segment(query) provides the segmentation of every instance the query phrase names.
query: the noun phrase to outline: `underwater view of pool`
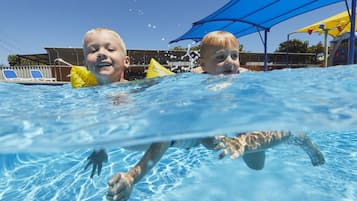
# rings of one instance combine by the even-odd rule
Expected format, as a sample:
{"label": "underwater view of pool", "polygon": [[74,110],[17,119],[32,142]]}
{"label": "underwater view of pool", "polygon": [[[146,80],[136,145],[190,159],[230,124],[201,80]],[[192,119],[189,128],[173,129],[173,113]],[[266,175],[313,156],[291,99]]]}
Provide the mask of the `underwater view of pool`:
{"label": "underwater view of pool", "polygon": [[[29,86],[16,84],[0,83],[1,106],[0,112],[0,200],[105,200],[108,179],[117,172],[126,171],[140,159],[143,153],[126,150],[119,147],[161,141],[226,134],[233,135],[238,132],[261,130],[289,130],[293,132],[305,132],[318,146],[325,156],[326,163],[318,167],[313,167],[307,155],[298,147],[282,144],[267,151],[265,168],[259,171],[249,169],[242,160],[218,159],[219,152],[210,151],[200,146],[189,150],[170,148],[159,162],[134,188],[129,200],[160,200],[164,201],[185,200],[207,200],[282,201],[309,200],[314,201],[357,200],[357,65],[322,68],[290,69],[267,72],[250,72],[237,75],[213,76],[205,74],[184,73],[166,77],[80,89],[72,89],[70,85],[56,86]],[[101,175],[90,179],[90,170],[84,171],[86,160],[93,149],[106,148],[109,155],[109,161],[105,163]]]}

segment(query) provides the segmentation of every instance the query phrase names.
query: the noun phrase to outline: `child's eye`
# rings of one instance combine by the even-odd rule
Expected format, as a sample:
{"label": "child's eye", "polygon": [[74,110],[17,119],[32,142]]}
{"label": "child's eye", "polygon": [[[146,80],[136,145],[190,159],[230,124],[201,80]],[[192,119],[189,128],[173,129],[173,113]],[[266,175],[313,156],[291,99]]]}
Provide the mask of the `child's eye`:
{"label": "child's eye", "polygon": [[236,60],[238,57],[238,53],[237,52],[233,52],[232,54],[231,52],[231,56],[232,60]]}
{"label": "child's eye", "polygon": [[90,49],[90,52],[93,53],[97,51],[97,49]]}
{"label": "child's eye", "polygon": [[116,51],[116,47],[112,45],[108,44],[109,45],[105,46],[106,50],[110,52]]}
{"label": "child's eye", "polygon": [[99,48],[91,47],[89,49],[90,54],[91,53],[93,53],[97,51],[98,49]]}
{"label": "child's eye", "polygon": [[226,59],[226,55],[225,54],[222,54],[218,55],[215,57],[216,61],[219,61],[220,62],[225,60]]}

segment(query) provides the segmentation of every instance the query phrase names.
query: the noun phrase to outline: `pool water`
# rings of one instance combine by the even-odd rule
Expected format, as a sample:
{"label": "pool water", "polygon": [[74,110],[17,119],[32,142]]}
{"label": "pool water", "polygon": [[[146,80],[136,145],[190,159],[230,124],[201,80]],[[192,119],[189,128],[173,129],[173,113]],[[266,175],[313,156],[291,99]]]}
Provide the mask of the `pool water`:
{"label": "pool water", "polygon": [[[296,132],[305,132],[316,143],[325,156],[326,162],[323,166],[313,167],[305,153],[297,147],[283,144],[267,151],[265,168],[259,172],[249,169],[240,158],[234,161],[228,159],[218,160],[218,153],[207,150],[200,146],[189,150],[170,148],[167,153],[153,169],[134,188],[130,200],[273,200],[327,200],[357,200],[357,65],[323,68],[295,69],[267,72],[250,72],[239,75],[215,76],[187,73],[132,83],[118,84],[73,90],[69,85],[59,86],[28,86],[4,83],[0,83],[1,106],[0,125],[0,200],[105,200],[108,179],[117,171],[126,171],[138,161],[143,153],[125,150],[117,147],[150,142],[220,134],[232,135],[236,132],[255,130],[287,129]],[[90,171],[83,171],[87,159],[93,148],[106,147],[109,154],[109,162],[105,164],[101,175],[89,180]]]}

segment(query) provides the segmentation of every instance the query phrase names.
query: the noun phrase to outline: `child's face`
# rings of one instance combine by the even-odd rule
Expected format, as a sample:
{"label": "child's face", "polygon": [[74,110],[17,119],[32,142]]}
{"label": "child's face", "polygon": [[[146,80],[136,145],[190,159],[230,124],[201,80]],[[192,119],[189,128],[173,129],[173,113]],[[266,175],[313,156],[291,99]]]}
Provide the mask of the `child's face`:
{"label": "child's face", "polygon": [[89,69],[96,77],[100,84],[106,83],[120,81],[124,79],[124,75],[125,69],[129,66],[130,60],[123,51],[123,47],[121,43],[116,36],[112,33],[108,31],[96,31],[90,33],[85,37],[84,42],[84,47],[86,63]]}
{"label": "child's face", "polygon": [[216,75],[219,74],[238,74],[239,72],[239,68],[240,64],[239,59],[239,50],[233,47],[223,47],[211,46],[207,52],[206,55],[202,55],[201,64],[201,66],[205,72]]}

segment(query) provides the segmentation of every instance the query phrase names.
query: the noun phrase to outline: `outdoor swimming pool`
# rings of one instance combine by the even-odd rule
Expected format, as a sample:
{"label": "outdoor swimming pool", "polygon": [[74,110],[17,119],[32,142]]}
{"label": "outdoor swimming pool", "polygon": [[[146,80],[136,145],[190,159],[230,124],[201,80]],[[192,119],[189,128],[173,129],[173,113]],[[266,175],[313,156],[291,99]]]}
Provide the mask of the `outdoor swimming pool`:
{"label": "outdoor swimming pool", "polygon": [[[135,186],[130,200],[261,200],[273,201],[298,200],[320,200],[318,201],[357,200],[357,65],[339,67],[284,70],[258,73],[250,72],[239,75],[215,76],[188,73],[134,83],[118,84],[73,90],[69,85],[59,86],[28,86],[4,83],[0,83],[1,104],[0,109],[0,200],[104,200],[107,189],[107,181],[116,171],[125,171],[140,159],[142,153],[116,148],[125,145],[226,133],[230,135],[238,131],[288,129],[294,132],[304,131],[317,144],[325,156],[326,162],[322,167],[313,167],[304,152],[297,147],[282,144],[268,151],[265,168],[261,171],[254,171],[245,166],[241,159],[234,161],[228,159],[218,160],[218,153],[212,152],[200,147],[189,150],[172,148],[143,180]],[[109,162],[105,164],[101,176],[89,179],[90,171],[83,171],[86,161],[93,148],[106,147],[109,152]]]}

